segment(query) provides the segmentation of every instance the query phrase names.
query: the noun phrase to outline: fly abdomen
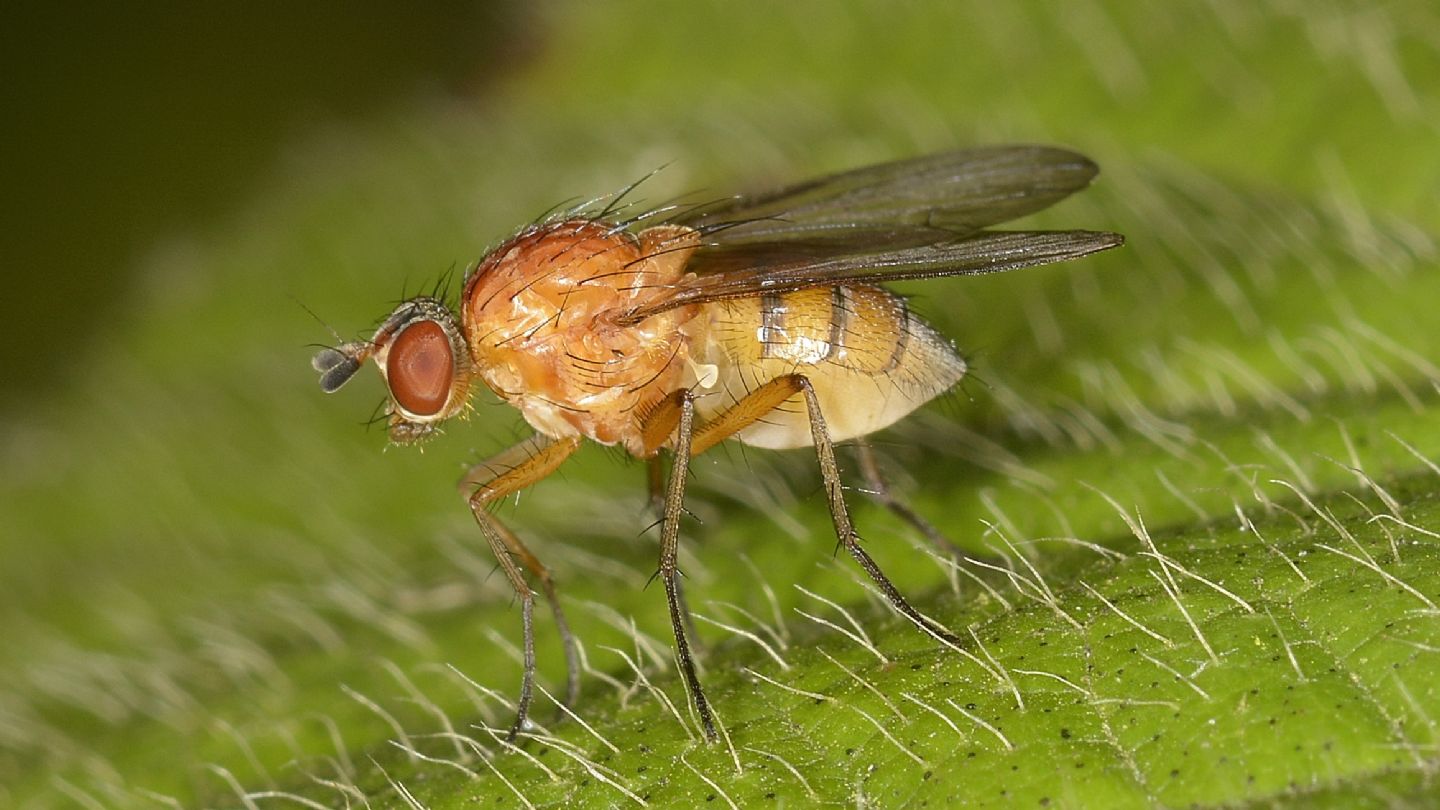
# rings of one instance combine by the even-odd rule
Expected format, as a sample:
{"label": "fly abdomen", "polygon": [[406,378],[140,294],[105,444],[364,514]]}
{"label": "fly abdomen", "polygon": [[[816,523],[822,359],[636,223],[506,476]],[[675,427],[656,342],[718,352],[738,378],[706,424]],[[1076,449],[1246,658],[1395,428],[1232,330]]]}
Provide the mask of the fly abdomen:
{"label": "fly abdomen", "polygon": [[[718,371],[702,381],[714,383],[700,388],[702,415],[719,413],[762,384],[783,374],[800,373],[809,378],[820,400],[834,438],[841,440],[883,429],[953,385],[965,373],[965,363],[951,344],[910,311],[900,297],[872,285],[809,288],[708,304],[708,333],[694,350]],[[743,442],[761,447],[791,447],[811,444],[808,422],[798,398],[738,435]]]}

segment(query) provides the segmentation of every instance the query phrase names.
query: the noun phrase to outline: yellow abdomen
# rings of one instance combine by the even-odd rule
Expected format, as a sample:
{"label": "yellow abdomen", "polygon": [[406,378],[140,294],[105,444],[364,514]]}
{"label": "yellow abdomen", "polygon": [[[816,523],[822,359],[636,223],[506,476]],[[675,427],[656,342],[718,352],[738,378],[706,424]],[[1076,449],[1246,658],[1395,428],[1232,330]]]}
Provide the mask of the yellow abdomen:
{"label": "yellow abdomen", "polygon": [[[834,441],[865,435],[890,425],[956,383],[967,367],[950,342],[911,313],[900,298],[878,287],[819,287],[708,304],[698,320],[705,324],[691,347],[697,410],[702,421],[724,411],[765,382],[788,373],[801,373],[811,381]],[[736,436],[740,441],[759,448],[793,448],[813,444],[803,396],[797,395]]]}

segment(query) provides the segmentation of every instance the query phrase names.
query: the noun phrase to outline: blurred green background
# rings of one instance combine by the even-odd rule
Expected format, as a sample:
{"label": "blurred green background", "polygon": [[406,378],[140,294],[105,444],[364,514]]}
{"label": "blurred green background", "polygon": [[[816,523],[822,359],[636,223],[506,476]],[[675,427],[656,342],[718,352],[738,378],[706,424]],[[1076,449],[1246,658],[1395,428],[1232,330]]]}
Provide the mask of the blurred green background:
{"label": "blurred green background", "polygon": [[387,4],[57,4],[22,2],[6,4],[0,36],[0,105],[11,112],[0,145],[6,184],[0,245],[9,291],[0,301],[0,364],[8,371],[0,408],[33,407],[83,366],[92,341],[102,339],[108,319],[128,317],[133,275],[143,256],[169,237],[209,226],[258,189],[288,145],[321,130],[361,123],[418,97],[479,99],[495,77],[526,62],[541,33],[521,4],[444,2],[409,9]]}
{"label": "blurred green background", "polygon": [[[23,807],[724,805],[1427,806],[1440,760],[1439,597],[1440,389],[1440,212],[1440,16],[1430,3],[917,3],[615,4],[5,8],[6,191],[3,427],[0,433],[0,803]],[[670,656],[639,465],[594,447],[500,512],[554,568],[589,663],[579,722],[557,723],[542,697],[540,738],[508,751],[485,728],[505,726],[518,682],[518,614],[452,487],[461,468],[524,436],[518,416],[481,394],[474,416],[422,451],[391,449],[364,423],[382,392],[370,373],[332,398],[319,393],[307,358],[331,334],[360,335],[402,295],[462,270],[498,240],[558,202],[612,191],[662,166],[643,197],[726,192],[954,146],[1009,141],[1063,143],[1103,166],[1099,184],[1036,222],[1124,231],[1127,248],[1080,263],[988,278],[906,285],[916,308],[959,342],[976,371],[957,393],[879,438],[885,465],[919,510],[967,548],[1008,547],[1009,571],[950,566],[883,511],[850,494],[869,548],[918,606],[973,640],[965,655],[939,649],[880,604],[834,547],[810,458],[729,448],[696,460],[683,560],[707,649],[705,678],[731,744],[699,745]],[[554,632],[539,608],[541,682],[553,689],[562,671]]]}

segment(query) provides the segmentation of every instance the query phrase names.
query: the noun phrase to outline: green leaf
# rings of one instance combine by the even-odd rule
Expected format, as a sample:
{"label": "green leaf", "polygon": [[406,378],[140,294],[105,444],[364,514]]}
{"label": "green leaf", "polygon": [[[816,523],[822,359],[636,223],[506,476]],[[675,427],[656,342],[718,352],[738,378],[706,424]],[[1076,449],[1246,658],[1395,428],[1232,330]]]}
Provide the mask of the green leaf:
{"label": "green leaf", "polygon": [[[1344,806],[1426,804],[1440,757],[1440,426],[1440,277],[1436,246],[1440,56],[1425,36],[1440,22],[1427,4],[1299,6],[1217,3],[1185,9],[1146,4],[794,5],[756,10],[697,5],[674,18],[642,5],[569,7],[552,19],[543,57],[507,80],[485,108],[421,103],[361,130],[313,136],[250,206],[217,232],[155,251],[144,289],[68,398],[10,428],[5,444],[0,609],[10,652],[0,664],[0,797],[21,806],[365,806],[761,805]],[[877,438],[897,490],[959,545],[1004,557],[993,567],[939,558],[913,530],[854,490],[848,493],[868,549],[919,608],[970,641],[949,650],[891,611],[834,543],[811,457],[730,447],[695,460],[681,562],[703,642],[703,681],[727,732],[723,744],[703,744],[673,662],[662,592],[644,587],[656,563],[641,466],[594,447],[499,512],[554,570],[589,666],[574,718],[560,720],[542,695],[534,734],[516,750],[500,743],[519,682],[519,614],[453,486],[460,468],[524,436],[516,415],[490,398],[422,455],[358,428],[381,389],[369,378],[330,398],[316,390],[306,345],[332,339],[289,299],[295,297],[347,335],[362,332],[402,290],[427,286],[560,199],[604,193],[668,163],[643,193],[652,203],[689,189],[726,191],[958,144],[1015,140],[1067,143],[1095,157],[1105,171],[1096,187],[1039,218],[1044,226],[1118,229],[1127,248],[1082,262],[994,277],[906,285],[916,308],[957,340],[976,370],[956,395]],[[564,681],[559,642],[540,608],[541,683],[552,692]]]}

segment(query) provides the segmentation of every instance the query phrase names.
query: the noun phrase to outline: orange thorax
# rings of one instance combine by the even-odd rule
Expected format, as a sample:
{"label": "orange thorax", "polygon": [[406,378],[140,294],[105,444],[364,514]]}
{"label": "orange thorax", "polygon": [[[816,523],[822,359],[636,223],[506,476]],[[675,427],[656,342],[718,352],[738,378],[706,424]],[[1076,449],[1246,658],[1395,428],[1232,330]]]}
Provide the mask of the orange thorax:
{"label": "orange thorax", "polygon": [[641,420],[660,400],[680,386],[689,355],[689,340],[680,328],[694,317],[699,307],[682,307],[662,312],[635,325],[619,326],[615,321],[627,311],[663,296],[684,276],[686,263],[699,242],[698,233],[683,226],[656,226],[634,234],[600,221],[572,219],[527,230],[493,251],[466,279],[462,300],[462,324],[477,370],[492,390],[517,408],[538,432],[557,438],[580,434],[603,444],[622,443],[631,453],[639,453]]}

